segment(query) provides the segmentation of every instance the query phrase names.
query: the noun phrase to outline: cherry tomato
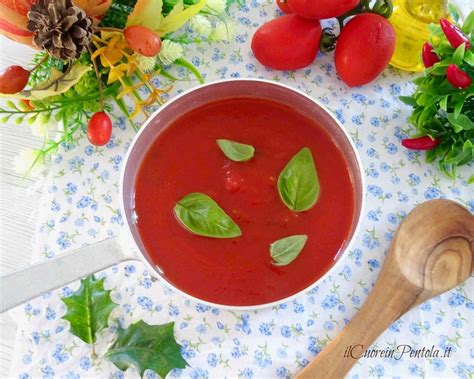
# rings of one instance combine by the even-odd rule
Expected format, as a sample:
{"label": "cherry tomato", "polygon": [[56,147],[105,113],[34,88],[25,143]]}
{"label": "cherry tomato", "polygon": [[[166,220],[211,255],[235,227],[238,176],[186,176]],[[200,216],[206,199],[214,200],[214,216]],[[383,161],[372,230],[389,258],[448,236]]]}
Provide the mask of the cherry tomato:
{"label": "cherry tomato", "polygon": [[25,88],[29,79],[30,73],[31,72],[18,65],[7,67],[7,69],[0,75],[0,93],[9,94],[14,94],[19,92]]}
{"label": "cherry tomato", "polygon": [[371,13],[364,13],[356,16],[347,23],[341,32],[336,45],[335,54],[335,62],[336,70],[342,80],[349,86],[357,86],[367,84],[376,78],[387,66],[392,56],[395,46],[395,33],[393,28],[385,18],[377,14]]}
{"label": "cherry tomato", "polygon": [[159,52],[161,48],[161,40],[159,36],[153,31],[145,26],[137,25],[133,25],[128,27],[124,29],[124,36],[127,43],[130,48],[136,52],[144,56],[151,57],[156,56]]}
{"label": "cherry tomato", "polygon": [[326,0],[287,0],[289,8],[296,14],[302,17],[313,19],[325,19],[339,16],[355,8],[359,4],[360,0],[334,0],[330,1]]}
{"label": "cherry tomato", "polygon": [[97,112],[90,118],[87,129],[87,136],[91,144],[98,146],[102,146],[108,143],[111,137],[112,131],[112,122],[109,116],[105,112],[101,111],[102,112]]}
{"label": "cherry tomato", "polygon": [[288,5],[288,1],[286,0],[276,0],[276,3],[277,5],[283,13],[287,14],[292,13],[292,12]]}
{"label": "cherry tomato", "polygon": [[305,67],[312,63],[316,57],[322,32],[319,21],[305,19],[293,14],[288,14],[268,22],[260,27],[253,36],[251,47],[256,58],[259,62],[267,67],[279,70],[294,70]]}

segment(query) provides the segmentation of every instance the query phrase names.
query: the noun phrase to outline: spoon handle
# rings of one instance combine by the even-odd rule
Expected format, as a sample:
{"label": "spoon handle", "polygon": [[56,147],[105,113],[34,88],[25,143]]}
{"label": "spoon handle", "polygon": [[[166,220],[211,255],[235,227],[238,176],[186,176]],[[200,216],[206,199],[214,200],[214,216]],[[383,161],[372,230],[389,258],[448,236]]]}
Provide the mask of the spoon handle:
{"label": "spoon handle", "polygon": [[[399,228],[386,255],[386,259],[373,289],[362,308],[336,338],[310,363],[298,374],[295,378],[307,378],[336,379],[343,378],[355,363],[386,328],[411,308],[416,306],[433,297],[453,288],[468,278],[471,271],[474,254],[474,217],[467,209],[454,202],[447,200],[433,200],[417,206],[408,216]],[[378,359],[386,357],[378,355]]]}
{"label": "spoon handle", "polygon": [[336,379],[343,378],[357,361],[378,337],[385,330],[417,301],[421,290],[405,280],[400,280],[401,271],[393,270],[393,263],[388,261],[393,257],[389,253],[374,288],[363,306],[337,337],[330,342],[317,357],[306,366],[296,377],[301,379],[306,378]]}

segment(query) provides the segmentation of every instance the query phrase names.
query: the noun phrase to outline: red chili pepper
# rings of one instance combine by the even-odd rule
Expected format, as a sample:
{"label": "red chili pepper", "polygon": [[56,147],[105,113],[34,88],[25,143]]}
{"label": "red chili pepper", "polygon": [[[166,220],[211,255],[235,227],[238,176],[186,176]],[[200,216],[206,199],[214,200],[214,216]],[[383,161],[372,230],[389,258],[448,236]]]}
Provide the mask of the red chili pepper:
{"label": "red chili pepper", "polygon": [[412,150],[431,150],[435,148],[440,142],[441,141],[437,138],[432,139],[430,136],[424,136],[416,138],[411,138],[403,139],[401,143],[406,148]]}
{"label": "red chili pepper", "polygon": [[446,76],[449,83],[453,86],[459,89],[464,89],[470,86],[472,81],[469,75],[458,67],[456,64],[450,64],[446,70]]}
{"label": "red chili pepper", "polygon": [[427,42],[423,45],[422,52],[422,59],[425,67],[427,68],[431,67],[436,63],[437,63],[441,60],[433,50],[432,46]]}
{"label": "red chili pepper", "polygon": [[456,48],[462,44],[465,43],[466,50],[469,49],[470,45],[469,39],[459,28],[448,21],[447,19],[441,18],[440,21],[440,25],[443,31],[446,36],[452,47]]}

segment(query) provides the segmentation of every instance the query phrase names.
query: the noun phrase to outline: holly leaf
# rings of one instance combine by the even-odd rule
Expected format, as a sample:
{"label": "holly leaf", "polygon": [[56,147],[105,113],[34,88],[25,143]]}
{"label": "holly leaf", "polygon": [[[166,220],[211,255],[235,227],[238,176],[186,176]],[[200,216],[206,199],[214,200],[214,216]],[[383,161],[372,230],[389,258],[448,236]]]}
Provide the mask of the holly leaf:
{"label": "holly leaf", "polygon": [[74,294],[66,298],[61,299],[67,308],[67,313],[62,318],[70,322],[70,332],[85,342],[90,344],[95,343],[97,334],[108,325],[108,317],[117,304],[113,303],[110,297],[110,290],[104,290],[104,279],[96,280],[92,274],[81,281],[81,286]]}
{"label": "holly leaf", "polygon": [[125,371],[131,366],[135,366],[141,377],[146,369],[151,369],[164,378],[173,368],[185,368],[187,363],[181,355],[181,347],[176,341],[174,335],[174,322],[161,325],[150,325],[141,320],[133,324],[126,329],[119,327],[117,332],[118,336],[117,340],[110,348],[105,355],[108,359],[114,363],[120,370]]}

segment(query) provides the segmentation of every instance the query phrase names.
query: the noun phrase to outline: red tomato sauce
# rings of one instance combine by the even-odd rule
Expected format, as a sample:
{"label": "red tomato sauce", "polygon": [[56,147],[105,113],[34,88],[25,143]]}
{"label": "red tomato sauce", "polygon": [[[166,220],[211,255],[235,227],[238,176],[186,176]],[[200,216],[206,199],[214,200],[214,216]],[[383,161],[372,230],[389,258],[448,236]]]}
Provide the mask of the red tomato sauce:
{"label": "red tomato sauce", "polygon": [[[326,131],[314,121],[283,104],[258,98],[231,98],[210,103],[184,114],[162,131],[151,145],[142,162],[135,182],[135,207],[138,218],[137,226],[142,242],[154,263],[162,270],[167,280],[181,290],[200,299],[225,305],[255,305],[279,300],[301,291],[317,280],[333,265],[335,257],[348,237],[354,213],[354,191],[345,159]],[[177,201],[190,192],[201,192],[211,196],[240,227],[243,236],[230,239],[219,239],[197,236],[186,230],[176,220],[173,210]],[[296,213],[288,209],[280,199],[277,187],[279,174],[294,154],[305,146],[311,149],[319,178],[321,190],[317,203],[308,211]],[[268,246],[276,240],[295,234],[307,234],[309,238],[300,256],[288,265],[279,267],[273,265]],[[215,142],[222,138],[253,145],[256,155],[248,162],[233,162],[226,158]]]}

